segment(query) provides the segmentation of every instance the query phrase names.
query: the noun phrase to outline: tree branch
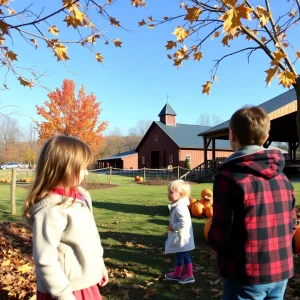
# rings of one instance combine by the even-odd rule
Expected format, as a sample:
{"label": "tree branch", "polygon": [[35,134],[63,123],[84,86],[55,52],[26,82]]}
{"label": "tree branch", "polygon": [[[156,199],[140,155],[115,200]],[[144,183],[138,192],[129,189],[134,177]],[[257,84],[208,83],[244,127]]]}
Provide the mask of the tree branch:
{"label": "tree branch", "polygon": [[[270,22],[273,29],[274,37],[279,47],[279,48],[285,56],[284,60],[292,73],[295,73],[293,74],[297,75],[296,71],[293,66],[291,62],[288,57],[288,56],[283,47],[281,42],[280,41],[277,37],[276,32],[276,30],[273,17],[271,13],[270,18]],[[271,12],[270,5],[269,3],[269,0],[265,0],[266,5],[268,12],[272,13]]]}
{"label": "tree branch", "polygon": [[[66,9],[68,7],[64,7],[56,11],[51,14],[48,15],[43,18],[30,22],[13,26],[10,25],[9,29],[17,29],[17,28],[26,26],[33,25],[37,23],[39,23],[49,18],[50,18],[55,15]],[[80,1],[81,0],[75,0],[69,5],[74,4]]]}

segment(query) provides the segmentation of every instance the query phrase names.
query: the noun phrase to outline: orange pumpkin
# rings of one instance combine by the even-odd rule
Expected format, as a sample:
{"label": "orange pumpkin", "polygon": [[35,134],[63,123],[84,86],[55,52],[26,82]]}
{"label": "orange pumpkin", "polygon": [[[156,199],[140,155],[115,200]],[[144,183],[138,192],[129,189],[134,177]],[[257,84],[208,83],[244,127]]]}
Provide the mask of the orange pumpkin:
{"label": "orange pumpkin", "polygon": [[213,195],[213,194],[212,190],[211,190],[207,188],[203,189],[205,190],[202,190],[201,194],[201,198],[207,200],[212,201]]}
{"label": "orange pumpkin", "polygon": [[207,241],[208,239],[208,235],[212,222],[212,218],[211,218],[207,220],[204,227],[204,236]]}
{"label": "orange pumpkin", "polygon": [[145,181],[144,180],[144,178],[143,177],[139,177],[138,181],[141,182]]}
{"label": "orange pumpkin", "polygon": [[195,217],[199,217],[203,215],[204,211],[204,207],[202,203],[201,204],[198,200],[192,204],[191,209],[192,215]]}
{"label": "orange pumpkin", "polygon": [[296,230],[294,237],[293,236],[295,246],[294,249],[294,253],[300,253],[300,226],[298,222],[299,222],[298,220],[297,225],[298,223]]}
{"label": "orange pumpkin", "polygon": [[198,200],[195,198],[189,198],[190,204],[188,207],[190,211],[191,209],[191,208],[193,204],[194,203]]}
{"label": "orange pumpkin", "polygon": [[207,218],[212,218],[213,216],[213,207],[211,206],[209,206],[205,208],[205,214]]}
{"label": "orange pumpkin", "polygon": [[139,176],[135,176],[135,181],[139,181],[140,176],[139,178]]}

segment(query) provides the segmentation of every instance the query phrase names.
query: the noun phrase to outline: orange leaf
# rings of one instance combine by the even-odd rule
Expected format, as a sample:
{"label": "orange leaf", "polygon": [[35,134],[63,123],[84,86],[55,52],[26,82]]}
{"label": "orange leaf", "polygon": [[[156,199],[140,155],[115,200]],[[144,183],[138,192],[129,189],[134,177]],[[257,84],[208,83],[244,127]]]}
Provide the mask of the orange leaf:
{"label": "orange leaf", "polygon": [[202,84],[203,89],[202,91],[203,95],[205,92],[208,96],[210,93],[211,86],[212,82],[211,81],[207,81],[203,86]]}
{"label": "orange leaf", "polygon": [[194,60],[196,60],[200,61],[203,56],[202,57],[202,52],[200,51],[195,53],[194,54]]}
{"label": "orange leaf", "polygon": [[98,62],[102,63],[103,62],[103,58],[101,54],[102,53],[96,53],[96,58]]}
{"label": "orange leaf", "polygon": [[25,79],[22,77],[18,77],[18,79],[21,85],[25,86],[26,88],[26,86],[31,88],[33,85],[32,81],[29,81]]}
{"label": "orange leaf", "polygon": [[137,7],[142,6],[140,7],[146,6],[145,0],[132,0],[131,3],[133,6]]}
{"label": "orange leaf", "polygon": [[187,12],[186,16],[185,16],[184,20],[188,20],[192,24],[193,22],[198,20],[200,15],[202,11],[203,10],[199,7],[195,7],[195,6],[191,8],[186,8]]}
{"label": "orange leaf", "polygon": [[166,50],[170,50],[174,47],[176,47],[176,42],[169,40],[171,41],[167,41],[167,45],[165,47],[168,49]]}
{"label": "orange leaf", "polygon": [[297,59],[300,58],[300,52],[296,52],[296,57]]}
{"label": "orange leaf", "polygon": [[16,60],[17,62],[17,54],[15,54],[15,53],[11,51],[7,51],[5,54],[6,57],[12,61]]}
{"label": "orange leaf", "polygon": [[220,33],[221,32],[216,31],[212,36],[211,38],[213,39],[219,37]]}
{"label": "orange leaf", "polygon": [[142,26],[146,24],[146,23],[144,19],[141,20],[143,21],[138,22],[140,27],[141,26]]}
{"label": "orange leaf", "polygon": [[154,24],[150,24],[148,27],[148,28],[153,29],[155,28],[155,25]]}
{"label": "orange leaf", "polygon": [[36,49],[38,47],[37,43],[35,39],[30,39],[30,40],[35,46]]}
{"label": "orange leaf", "polygon": [[278,70],[278,66],[273,67],[275,68],[270,68],[269,70],[265,71],[268,75],[266,79],[267,85],[271,85],[270,84],[275,75]]}
{"label": "orange leaf", "polygon": [[115,46],[117,47],[121,47],[122,42],[121,42],[119,38],[115,38],[114,41]]}
{"label": "orange leaf", "polygon": [[287,70],[285,70],[277,75],[277,78],[278,76],[280,80],[279,84],[282,84],[286,89],[286,87],[290,88],[291,85],[296,83],[296,80],[297,76],[293,73]]}

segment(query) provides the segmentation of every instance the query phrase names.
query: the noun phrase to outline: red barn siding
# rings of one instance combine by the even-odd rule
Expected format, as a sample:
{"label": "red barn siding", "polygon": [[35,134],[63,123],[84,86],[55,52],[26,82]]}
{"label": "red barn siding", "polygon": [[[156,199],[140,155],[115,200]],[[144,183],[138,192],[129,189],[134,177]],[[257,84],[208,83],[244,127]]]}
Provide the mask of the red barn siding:
{"label": "red barn siding", "polygon": [[122,158],[123,162],[123,169],[137,169],[138,167],[138,155],[136,152],[136,154],[126,157]]}

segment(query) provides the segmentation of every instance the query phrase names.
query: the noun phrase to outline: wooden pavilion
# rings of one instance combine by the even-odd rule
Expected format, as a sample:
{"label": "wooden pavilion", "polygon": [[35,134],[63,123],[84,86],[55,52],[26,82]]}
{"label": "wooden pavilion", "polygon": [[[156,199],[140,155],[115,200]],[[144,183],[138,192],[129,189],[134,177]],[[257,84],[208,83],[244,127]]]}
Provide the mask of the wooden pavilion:
{"label": "wooden pavilion", "polygon": [[[270,118],[271,122],[271,128],[268,141],[264,145],[267,149],[272,142],[284,142],[288,143],[289,154],[286,160],[286,167],[287,169],[300,171],[300,160],[297,160],[296,155],[296,151],[299,146],[299,141],[297,133],[297,126],[296,122],[297,106],[296,93],[294,89],[288,91],[259,105],[261,107],[266,111]],[[212,155],[212,160],[216,160],[215,151],[215,146],[216,140],[229,140],[229,120],[228,120],[204,132],[199,133],[198,135],[203,137],[204,143],[204,163],[208,166],[208,159],[207,150],[211,143]]]}

